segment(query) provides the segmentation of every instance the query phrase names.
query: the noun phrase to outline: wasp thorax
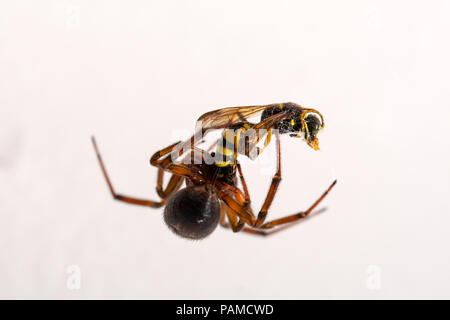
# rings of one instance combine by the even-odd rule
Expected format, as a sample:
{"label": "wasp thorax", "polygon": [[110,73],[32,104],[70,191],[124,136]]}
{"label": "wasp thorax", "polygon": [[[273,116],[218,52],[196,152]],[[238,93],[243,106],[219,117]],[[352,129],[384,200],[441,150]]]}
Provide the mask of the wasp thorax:
{"label": "wasp thorax", "polygon": [[218,224],[220,219],[220,202],[214,191],[210,190],[205,184],[201,186],[190,186],[179,191],[168,200],[164,212],[164,220],[171,230],[178,235],[186,238],[195,239],[201,239],[207,236],[214,231]]}

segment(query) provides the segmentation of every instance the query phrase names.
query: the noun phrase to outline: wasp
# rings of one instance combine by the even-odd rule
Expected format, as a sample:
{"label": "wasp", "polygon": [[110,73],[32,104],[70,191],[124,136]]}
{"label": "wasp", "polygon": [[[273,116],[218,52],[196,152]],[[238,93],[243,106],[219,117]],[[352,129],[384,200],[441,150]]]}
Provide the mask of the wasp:
{"label": "wasp", "polygon": [[[195,147],[196,135],[183,142],[180,141],[154,153],[150,159],[150,164],[158,169],[156,190],[161,200],[157,201],[135,198],[116,193],[113,187],[94,138],[92,136],[92,142],[102,171],[110,192],[114,199],[128,203],[155,208],[165,206],[164,219],[169,228],[176,234],[182,237],[192,239],[203,239],[214,231],[219,224],[236,232],[242,231],[254,234],[265,235],[270,234],[269,229],[290,223],[306,217],[326,196],[336,183],[336,179],[319,198],[306,210],[266,222],[267,213],[272,203],[281,180],[281,159],[280,134],[289,132],[292,136],[303,137],[312,148],[318,149],[317,133],[323,126],[323,117],[314,109],[305,109],[292,103],[261,106],[226,108],[206,113],[198,119],[202,124],[201,130],[215,129],[232,130],[236,132],[252,129],[267,129],[270,135],[274,132],[276,139],[277,161],[277,169],[264,202],[257,215],[253,212],[249,193],[242,169],[237,159],[238,149],[237,145],[238,135],[234,135],[234,145],[232,149],[227,146],[215,150],[223,156],[221,160],[214,159],[216,154]],[[255,125],[246,120],[261,111],[261,121]],[[201,161],[191,162],[177,160],[183,156],[192,158],[199,157]],[[164,188],[164,173],[171,173],[169,181]],[[249,143],[242,153],[249,155]],[[314,116],[307,115],[311,113],[317,114],[321,120]],[[237,187],[239,178],[242,188]],[[271,142],[266,139],[266,145]],[[228,158],[232,155],[233,161]]]}
{"label": "wasp", "polygon": [[[319,150],[318,132],[325,127],[323,117],[316,109],[306,108],[291,102],[256,106],[231,107],[216,110],[203,114],[197,121],[197,130],[201,129],[204,132],[215,129],[225,127],[222,133],[221,143],[215,143],[218,144],[215,153],[217,160],[215,161],[216,165],[223,167],[236,164],[237,153],[243,154],[254,160],[270,143],[273,131],[276,130],[281,134],[289,133],[291,137],[303,138],[309,146],[315,150]],[[249,118],[260,115],[260,122],[255,124],[249,122]],[[256,147],[265,136],[266,138],[263,148]]]}

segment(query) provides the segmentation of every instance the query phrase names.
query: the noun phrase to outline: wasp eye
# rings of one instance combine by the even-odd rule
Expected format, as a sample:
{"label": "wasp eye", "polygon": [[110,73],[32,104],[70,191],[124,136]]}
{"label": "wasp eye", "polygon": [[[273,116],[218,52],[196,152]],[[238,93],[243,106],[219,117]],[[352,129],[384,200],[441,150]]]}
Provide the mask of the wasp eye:
{"label": "wasp eye", "polygon": [[[320,119],[316,116],[312,114],[309,114],[305,119],[305,123],[308,129],[309,134],[309,139],[314,139],[321,128],[321,123]],[[305,138],[308,138],[306,135],[306,129],[305,132]]]}

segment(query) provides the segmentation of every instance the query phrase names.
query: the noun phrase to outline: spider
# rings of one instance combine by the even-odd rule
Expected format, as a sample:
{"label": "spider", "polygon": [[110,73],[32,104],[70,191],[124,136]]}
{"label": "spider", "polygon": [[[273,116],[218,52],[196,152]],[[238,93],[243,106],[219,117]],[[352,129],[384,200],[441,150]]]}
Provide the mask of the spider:
{"label": "spider", "polygon": [[[114,199],[128,203],[155,208],[164,207],[164,219],[168,227],[176,234],[182,237],[192,239],[203,239],[214,231],[219,223],[235,232],[241,231],[259,235],[267,235],[271,233],[268,229],[285,225],[306,217],[326,196],[335,185],[336,179],[317,200],[306,210],[277,219],[265,222],[266,217],[281,180],[281,163],[280,138],[278,130],[274,130],[276,139],[277,161],[277,169],[263,204],[257,215],[253,214],[248,188],[240,164],[236,160],[235,165],[222,167],[217,166],[212,159],[213,154],[194,146],[195,135],[184,143],[178,142],[156,152],[150,159],[150,164],[158,168],[156,191],[161,199],[160,201],[147,200],[131,197],[116,193],[107,172],[94,137],[91,138],[100,166],[109,189]],[[176,161],[183,155],[192,157],[201,157],[201,161],[186,163],[186,161]],[[163,185],[165,172],[172,174],[165,189]],[[237,188],[238,176],[243,189]],[[229,219],[227,224],[225,216]],[[182,187],[184,181],[186,186]]]}

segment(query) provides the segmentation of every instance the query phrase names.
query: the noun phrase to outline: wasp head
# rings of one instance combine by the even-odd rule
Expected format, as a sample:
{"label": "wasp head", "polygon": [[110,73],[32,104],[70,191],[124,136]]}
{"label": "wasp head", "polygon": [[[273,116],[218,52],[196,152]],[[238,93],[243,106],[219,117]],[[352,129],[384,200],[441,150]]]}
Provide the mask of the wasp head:
{"label": "wasp head", "polygon": [[304,138],[309,146],[315,150],[319,150],[319,145],[318,134],[320,130],[324,127],[323,119],[320,113],[316,112],[306,111],[300,115],[299,123],[301,123],[301,126],[297,134],[293,134],[290,136],[294,136]]}

